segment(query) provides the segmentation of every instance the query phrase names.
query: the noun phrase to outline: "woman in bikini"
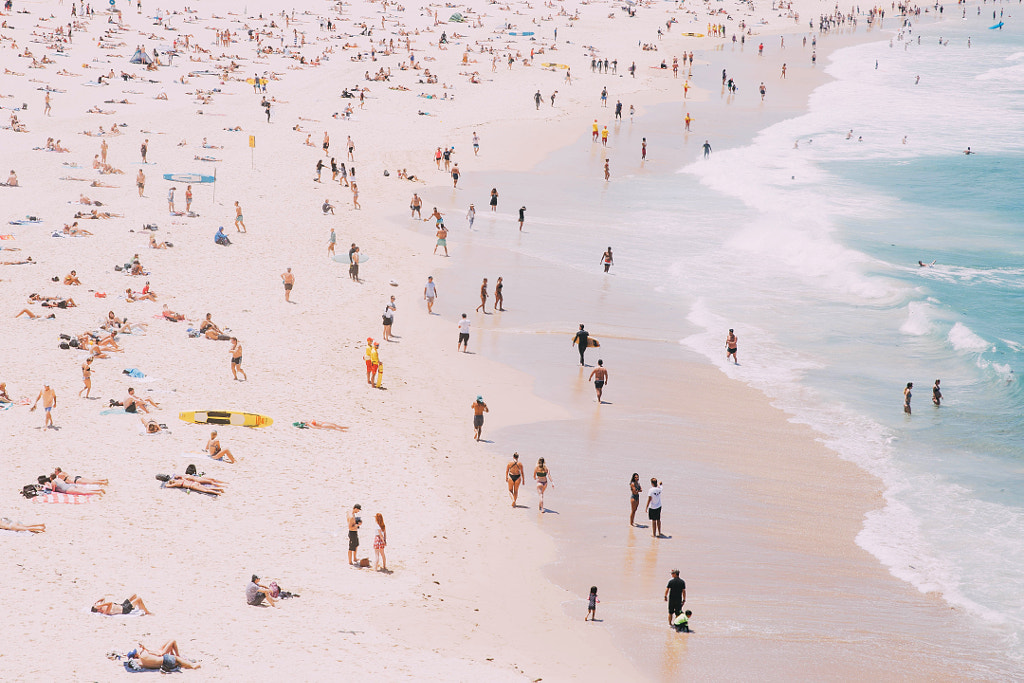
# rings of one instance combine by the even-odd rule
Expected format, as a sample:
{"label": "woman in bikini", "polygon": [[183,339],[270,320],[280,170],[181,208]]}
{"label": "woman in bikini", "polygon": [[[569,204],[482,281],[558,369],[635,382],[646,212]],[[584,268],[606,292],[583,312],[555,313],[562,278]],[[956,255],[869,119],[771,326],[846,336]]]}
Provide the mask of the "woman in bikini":
{"label": "woman in bikini", "polygon": [[120,603],[109,601],[104,598],[98,599],[91,608],[90,612],[106,615],[130,614],[135,608],[139,609],[146,615],[152,614],[138,596],[134,594]]}
{"label": "woman in bikini", "polygon": [[549,483],[553,486],[553,481],[550,481],[550,472],[545,463],[545,459],[542,457],[539,459],[533,475],[537,484],[537,488],[540,499],[538,509],[543,512],[545,510],[544,503],[544,493]]}
{"label": "woman in bikini", "polygon": [[45,524],[40,524],[26,525],[12,521],[8,518],[0,518],[0,529],[11,531],[28,531],[32,533],[40,533],[45,532]]}
{"label": "woman in bikini", "polygon": [[633,473],[632,477],[629,483],[631,493],[630,506],[631,504],[630,523],[631,526],[635,526],[634,519],[640,500],[640,495],[642,491],[642,487],[639,482],[639,477],[638,473]]}
{"label": "woman in bikini", "polygon": [[522,465],[519,461],[518,453],[517,452],[512,455],[513,460],[506,466],[506,479],[508,483],[509,494],[512,499],[512,508],[516,507],[518,492],[520,486],[523,473],[523,469]]}
{"label": "woman in bikini", "polygon": [[211,458],[218,460],[224,460],[229,463],[233,464],[237,461],[229,449],[222,449],[218,437],[217,439],[218,432],[215,430],[211,432],[210,439],[206,445],[206,449]]}

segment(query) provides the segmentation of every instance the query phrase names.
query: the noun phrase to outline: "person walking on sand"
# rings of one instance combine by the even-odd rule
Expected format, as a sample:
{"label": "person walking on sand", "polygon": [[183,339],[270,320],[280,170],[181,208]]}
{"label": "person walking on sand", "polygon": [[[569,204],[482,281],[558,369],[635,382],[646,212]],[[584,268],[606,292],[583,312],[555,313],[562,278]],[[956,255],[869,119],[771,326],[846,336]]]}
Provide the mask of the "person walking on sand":
{"label": "person walking on sand", "polygon": [[467,314],[463,313],[458,325],[459,330],[457,352],[461,349],[464,353],[468,353],[468,347],[470,327],[470,322],[468,319]]}
{"label": "person walking on sand", "polygon": [[44,384],[44,388],[40,392],[32,406],[29,412],[35,411],[41,398],[42,400],[45,413],[44,428],[54,427],[51,410],[56,407],[57,401],[56,393],[52,389],[49,384]]}
{"label": "person walking on sand", "polygon": [[457,185],[460,177],[460,172],[457,161],[453,166],[451,170],[451,176],[453,180],[453,188],[457,189]]}
{"label": "person walking on sand", "polygon": [[47,91],[44,98],[44,114],[47,116],[51,116],[51,110],[52,110],[50,93]]}
{"label": "person walking on sand", "polygon": [[553,487],[553,482],[550,475],[550,471],[545,464],[545,460],[542,456],[538,461],[538,463],[533,474],[536,484],[539,497],[539,511],[545,512],[544,499],[544,494],[549,484]]}
{"label": "person walking on sand", "polygon": [[604,161],[604,178],[606,182],[610,180],[610,159],[606,158]]}
{"label": "person walking on sand", "polygon": [[655,478],[651,478],[651,487],[648,492],[648,498],[645,508],[652,526],[652,536],[656,538],[661,537],[661,521],[662,503],[661,499],[662,491],[662,484]]}
{"label": "person walking on sand", "polygon": [[496,212],[497,207],[498,203],[498,192],[496,188],[492,188],[490,195],[490,207],[492,212]]}
{"label": "person walking on sand", "polygon": [[248,232],[244,223],[242,209],[238,201],[235,201],[234,204],[236,215],[234,222],[235,227],[237,232]]}
{"label": "person walking on sand", "polygon": [[141,144],[140,148],[140,152],[143,164],[147,163],[148,148],[148,144],[149,140],[145,139],[143,143]]}
{"label": "person walking on sand", "polygon": [[174,194],[177,188],[173,186],[168,190],[168,194],[167,198],[169,211],[170,215],[175,213],[174,200]]}
{"label": "person walking on sand", "polygon": [[101,141],[100,151],[101,159],[102,164],[107,164],[107,160],[108,144],[105,139]]}
{"label": "person walking on sand", "polygon": [[328,244],[327,253],[329,257],[335,254],[335,250],[337,238],[336,236],[335,229],[331,228]]}
{"label": "person walking on sand", "polygon": [[361,505],[356,503],[347,515],[348,537],[349,541],[348,548],[348,563],[352,566],[358,566],[357,550],[359,545],[358,530],[362,522],[361,518],[357,516],[361,513]]}
{"label": "person walking on sand", "polygon": [[139,198],[143,197],[144,189],[145,189],[146,177],[142,169],[140,168],[137,175],[136,182]]}
{"label": "person walking on sand", "polygon": [[487,278],[484,278],[481,285],[480,294],[481,304],[474,310],[478,312],[482,311],[486,316],[486,305],[488,298],[487,284],[488,282]]}
{"label": "person walking on sand", "polygon": [[503,278],[499,276],[497,280],[494,292],[494,310],[504,312],[503,303]]}
{"label": "person walking on sand", "polygon": [[641,160],[642,162],[646,160],[647,150],[647,142],[645,137],[643,137],[641,145]]}
{"label": "person walking on sand", "polygon": [[630,491],[630,503],[631,507],[630,518],[630,527],[636,526],[635,521],[635,515],[639,505],[640,495],[642,492],[642,487],[639,482],[639,473],[633,473],[629,483]]}
{"label": "person walking on sand", "polygon": [[519,230],[522,231],[525,220],[525,215],[526,207],[522,205],[519,211],[519,219],[518,217],[519,225]]}
{"label": "person walking on sand", "polygon": [[386,527],[381,513],[376,513],[375,518],[378,528],[374,539],[373,546],[375,554],[375,562],[374,566],[376,571],[383,571],[387,573],[385,549],[387,545]]}
{"label": "person walking on sand", "polygon": [[605,273],[608,273],[610,268],[614,263],[612,248],[609,246],[602,256],[601,261],[603,265]]}
{"label": "person walking on sand", "polygon": [[668,604],[669,620],[669,625],[671,626],[675,617],[681,613],[686,600],[686,588],[685,581],[680,578],[678,569],[671,570],[672,577],[668,583],[665,590],[664,599]]}
{"label": "person walking on sand", "polygon": [[941,405],[942,396],[940,388],[940,380],[936,379],[932,389],[932,396],[933,404],[937,407]]}
{"label": "person walking on sand", "polygon": [[912,414],[911,407],[912,392],[913,384],[912,382],[908,382],[904,390],[904,412],[909,415]]}
{"label": "person walking on sand", "polygon": [[596,586],[591,586],[588,602],[588,612],[585,617],[584,621],[590,620],[593,623],[596,619],[596,606],[599,602],[597,595],[598,590]]}
{"label": "person walking on sand", "polygon": [[579,329],[573,338],[571,343],[577,345],[581,366],[585,366],[584,355],[589,343],[589,332],[586,331],[583,324],[579,324]]}
{"label": "person walking on sand", "polygon": [[432,309],[435,300],[438,295],[436,285],[433,280],[433,276],[429,276],[424,290],[424,300],[427,302],[428,314],[433,314]]}
{"label": "person walking on sand", "polygon": [[421,218],[422,200],[415,191],[410,203],[411,217],[414,218]]}
{"label": "person walking on sand", "polygon": [[85,397],[88,399],[91,391],[91,374],[92,370],[91,366],[93,359],[90,355],[81,366],[84,386],[78,394],[80,398],[85,391]]}
{"label": "person walking on sand", "polygon": [[594,381],[598,404],[603,404],[602,398],[603,388],[608,382],[608,372],[603,366],[603,360],[599,359],[597,362],[597,367],[591,373],[588,381]]}
{"label": "person walking on sand", "polygon": [[242,373],[242,378],[247,381],[247,375],[241,366],[242,360],[242,346],[235,337],[231,337],[231,369],[233,377],[236,381],[238,378],[238,373]]}
{"label": "person walking on sand", "polygon": [[728,335],[726,340],[727,356],[727,362],[731,356],[735,365],[738,365],[737,350],[738,338],[735,334],[733,329],[729,329]]}
{"label": "person walking on sand", "polygon": [[447,249],[447,244],[446,240],[448,232],[443,222],[439,222],[436,234],[437,240],[433,252],[436,256],[438,246],[444,249],[444,253],[446,257],[449,255]]}
{"label": "person walking on sand", "polygon": [[466,218],[469,224],[469,229],[472,230],[473,228],[473,224],[475,220],[476,212],[474,204],[471,203],[467,212]]}
{"label": "person walking on sand", "polygon": [[519,489],[524,472],[522,464],[519,461],[519,456],[517,452],[512,455],[512,461],[507,464],[506,471],[506,478],[509,494],[511,498],[513,508],[517,507],[517,500]]}
{"label": "person walking on sand", "polygon": [[295,278],[290,267],[289,266],[281,276],[283,283],[285,295],[285,301],[291,303],[290,299],[290,295],[294,285]]}
{"label": "person walking on sand", "polygon": [[474,413],[473,421],[474,431],[474,437],[476,441],[481,441],[482,428],[484,421],[484,413],[490,412],[482,397],[478,395],[472,406]]}

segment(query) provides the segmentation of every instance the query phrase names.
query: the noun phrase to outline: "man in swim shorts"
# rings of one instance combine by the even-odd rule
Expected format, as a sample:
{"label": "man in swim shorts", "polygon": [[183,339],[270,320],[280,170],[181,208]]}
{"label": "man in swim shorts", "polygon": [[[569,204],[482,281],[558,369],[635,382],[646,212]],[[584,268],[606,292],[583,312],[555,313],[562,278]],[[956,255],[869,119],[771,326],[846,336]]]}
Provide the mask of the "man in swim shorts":
{"label": "man in swim shorts", "polygon": [[459,322],[459,331],[457,351],[461,350],[464,352],[468,353],[468,348],[470,324],[468,320],[467,316],[464,312],[460,321]]}
{"label": "man in swim shorts", "polygon": [[599,404],[603,403],[602,399],[603,387],[608,383],[608,372],[603,366],[603,360],[600,359],[596,362],[598,367],[593,370],[589,379],[594,382],[597,398]]}
{"label": "man in swim shorts", "polygon": [[727,352],[727,361],[731,355],[735,364],[738,365],[737,350],[738,339],[733,329],[729,329],[729,331],[726,342]]}
{"label": "man in swim shorts", "polygon": [[475,440],[480,441],[481,437],[482,428],[484,420],[484,413],[489,412],[487,405],[483,401],[482,396],[477,396],[476,401],[471,405],[474,412],[473,424],[475,433]]}
{"label": "man in swim shorts", "polygon": [[242,357],[242,346],[235,337],[231,337],[231,370],[234,379],[238,380],[237,373],[241,372],[243,379],[247,381],[247,376],[245,372],[241,367]]}
{"label": "man in swim shorts", "polygon": [[43,389],[38,395],[36,400],[30,410],[34,412],[40,399],[42,399],[45,413],[44,428],[54,426],[51,411],[56,406],[57,398],[55,393],[52,389],[49,384],[45,384]]}
{"label": "man in swim shorts", "polygon": [[292,270],[289,266],[285,273],[281,275],[285,292],[285,301],[290,303],[290,294],[293,288],[295,278],[291,271]]}

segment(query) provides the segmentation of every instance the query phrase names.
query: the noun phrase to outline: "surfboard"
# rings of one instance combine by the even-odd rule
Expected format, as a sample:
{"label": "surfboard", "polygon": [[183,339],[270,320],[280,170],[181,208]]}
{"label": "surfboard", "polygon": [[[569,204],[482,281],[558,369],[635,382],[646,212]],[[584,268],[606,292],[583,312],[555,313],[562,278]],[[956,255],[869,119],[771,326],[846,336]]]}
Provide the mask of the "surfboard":
{"label": "surfboard", "polygon": [[694,37],[705,37],[705,35],[704,34],[694,33],[690,32],[692,33],[685,33],[679,34],[683,36]]}
{"label": "surfboard", "polygon": [[509,32],[509,34],[507,35],[514,36],[533,36],[535,32],[529,31],[527,32]]}
{"label": "surfboard", "polygon": [[[267,84],[268,82],[269,81],[265,78],[260,78],[260,83],[259,83],[261,86]],[[252,85],[254,84],[254,79],[249,77],[246,81],[247,84]]]}
{"label": "surfboard", "polygon": [[1003,27],[1004,26],[1004,22],[1000,21],[1000,22],[994,25],[989,27],[989,29],[999,29]]}
{"label": "surfboard", "polygon": [[229,425],[251,427],[265,427],[273,424],[273,418],[251,413],[232,411],[188,411],[179,413],[179,419],[183,421],[198,424]]}
{"label": "surfboard", "polygon": [[569,65],[564,64],[552,63],[542,63],[542,66],[545,67],[563,69],[569,69]]}
{"label": "surfboard", "polygon": [[[333,256],[332,259],[336,262],[344,264],[350,264],[350,262],[347,253]],[[368,261],[370,257],[364,253],[360,252],[359,257],[359,264],[362,265],[367,261]]]}
{"label": "surfboard", "polygon": [[597,339],[592,336],[588,336],[588,340],[587,345],[588,348],[595,348],[600,347],[600,343]]}
{"label": "surfboard", "polygon": [[215,177],[211,175],[204,175],[196,173],[169,173],[163,175],[163,179],[175,182],[189,184],[193,184],[210,183],[215,182]]}

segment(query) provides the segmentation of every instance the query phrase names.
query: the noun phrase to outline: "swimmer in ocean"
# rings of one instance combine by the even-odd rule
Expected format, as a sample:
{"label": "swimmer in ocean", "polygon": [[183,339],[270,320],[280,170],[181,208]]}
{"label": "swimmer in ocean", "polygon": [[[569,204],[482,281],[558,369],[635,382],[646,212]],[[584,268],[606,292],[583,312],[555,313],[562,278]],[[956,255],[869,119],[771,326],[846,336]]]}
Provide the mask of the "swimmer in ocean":
{"label": "swimmer in ocean", "polygon": [[940,388],[940,380],[936,379],[932,389],[932,396],[933,404],[937,407],[941,405],[942,396]]}
{"label": "swimmer in ocean", "polygon": [[934,265],[935,265],[936,261],[935,259],[931,264],[926,264],[919,260],[918,263],[920,268],[921,267],[930,267]]}

